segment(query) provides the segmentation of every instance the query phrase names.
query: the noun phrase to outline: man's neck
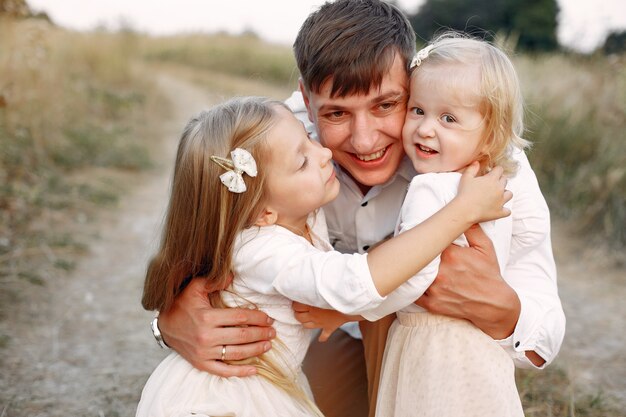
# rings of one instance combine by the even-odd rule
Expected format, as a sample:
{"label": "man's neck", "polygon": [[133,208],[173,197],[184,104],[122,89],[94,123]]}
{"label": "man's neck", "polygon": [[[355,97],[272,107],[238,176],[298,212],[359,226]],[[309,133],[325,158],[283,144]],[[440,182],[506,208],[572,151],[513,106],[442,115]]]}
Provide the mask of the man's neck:
{"label": "man's neck", "polygon": [[345,170],[344,171],[354,182],[358,187],[362,193],[363,196],[365,196],[369,191],[372,187],[373,186],[364,185],[362,184],[351,175],[349,171]]}
{"label": "man's neck", "polygon": [[357,185],[361,191],[364,197],[367,194],[372,187],[373,186],[369,186],[361,184],[355,181]]}

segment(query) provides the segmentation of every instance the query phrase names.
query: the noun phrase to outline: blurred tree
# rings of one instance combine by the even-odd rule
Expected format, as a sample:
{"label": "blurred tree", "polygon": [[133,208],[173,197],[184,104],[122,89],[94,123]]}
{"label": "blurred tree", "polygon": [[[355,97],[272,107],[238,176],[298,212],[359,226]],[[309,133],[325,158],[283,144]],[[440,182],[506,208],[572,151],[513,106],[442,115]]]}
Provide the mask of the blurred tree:
{"label": "blurred tree", "polygon": [[603,47],[602,48],[605,54],[617,54],[626,52],[626,29],[618,32],[611,32],[606,39]]}
{"label": "blurred tree", "polygon": [[558,48],[556,33],[559,8],[556,0],[476,0],[472,1],[460,0],[427,0],[415,14],[408,17],[419,37],[426,40],[432,38],[433,34],[446,29],[452,29],[483,37],[492,38],[497,33],[502,33],[507,37],[512,35],[518,39],[517,45],[520,49],[529,50],[553,50]]}
{"label": "blurred tree", "polygon": [[29,7],[25,0],[0,0],[0,15],[6,15],[12,17],[27,17],[31,15],[31,12]]}

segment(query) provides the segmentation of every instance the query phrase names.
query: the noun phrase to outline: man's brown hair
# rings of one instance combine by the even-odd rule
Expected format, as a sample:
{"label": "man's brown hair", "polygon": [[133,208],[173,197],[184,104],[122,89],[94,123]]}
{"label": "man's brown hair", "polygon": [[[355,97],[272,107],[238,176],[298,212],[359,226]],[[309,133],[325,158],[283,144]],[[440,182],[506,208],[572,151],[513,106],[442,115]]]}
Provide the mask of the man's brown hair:
{"label": "man's brown hair", "polygon": [[396,52],[403,61],[408,71],[408,64],[415,53],[415,34],[408,20],[396,6],[379,0],[339,0],[332,2],[327,2],[309,16],[301,27],[293,47],[300,74],[307,91],[319,93],[322,84],[332,77],[331,97],[338,96],[342,97],[353,94],[367,94],[371,88],[379,87],[385,74],[390,70]]}

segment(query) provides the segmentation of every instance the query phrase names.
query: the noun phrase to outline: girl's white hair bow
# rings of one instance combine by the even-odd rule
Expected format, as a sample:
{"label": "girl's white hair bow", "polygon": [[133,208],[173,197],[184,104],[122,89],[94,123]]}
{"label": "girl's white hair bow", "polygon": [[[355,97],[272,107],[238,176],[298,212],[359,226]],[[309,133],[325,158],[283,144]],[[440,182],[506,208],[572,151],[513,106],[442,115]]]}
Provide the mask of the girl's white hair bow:
{"label": "girl's white hair bow", "polygon": [[434,45],[429,45],[417,52],[415,56],[413,58],[410,64],[410,69],[411,69],[417,66],[420,66],[423,60],[426,59],[434,47]]}
{"label": "girl's white hair bow", "polygon": [[252,155],[246,149],[236,148],[231,153],[231,159],[224,158],[217,156],[212,156],[209,158],[227,171],[219,176],[221,181],[227,188],[230,192],[237,193],[241,193],[246,192],[247,188],[243,179],[243,173],[245,173],[252,177],[256,177],[257,173],[257,165]]}

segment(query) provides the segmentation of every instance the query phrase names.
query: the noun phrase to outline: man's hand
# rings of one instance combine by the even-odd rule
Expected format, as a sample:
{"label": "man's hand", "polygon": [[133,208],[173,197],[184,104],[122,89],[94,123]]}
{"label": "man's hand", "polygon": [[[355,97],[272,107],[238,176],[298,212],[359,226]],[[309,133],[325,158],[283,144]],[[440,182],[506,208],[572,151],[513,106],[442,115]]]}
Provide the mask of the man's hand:
{"label": "man's hand", "polygon": [[218,309],[211,306],[208,300],[208,292],[216,290],[207,288],[203,279],[194,279],[175,300],[171,308],[160,313],[158,324],[166,344],[177,352],[198,369],[220,376],[228,377],[235,376],[247,376],[256,374],[256,367],[247,365],[230,365],[222,362],[222,350],[225,345],[225,359],[230,361],[251,358],[262,354],[271,348],[271,340],[275,335],[275,331],[271,326],[273,320],[262,311],[249,309]]}
{"label": "man's hand", "polygon": [[342,325],[348,322],[362,320],[362,316],[349,316],[334,310],[327,309],[323,309],[303,304],[294,301],[292,307],[295,313],[295,318],[302,323],[303,327],[310,329],[317,328],[323,329],[318,339],[321,343],[327,341],[334,331]]}
{"label": "man's hand", "polygon": [[492,242],[477,224],[464,233],[470,246],[466,248],[452,245],[442,253],[438,276],[416,304],[433,313],[469,320],[484,332],[495,339],[504,339],[513,333],[522,308],[518,297],[514,290],[502,279]]}

